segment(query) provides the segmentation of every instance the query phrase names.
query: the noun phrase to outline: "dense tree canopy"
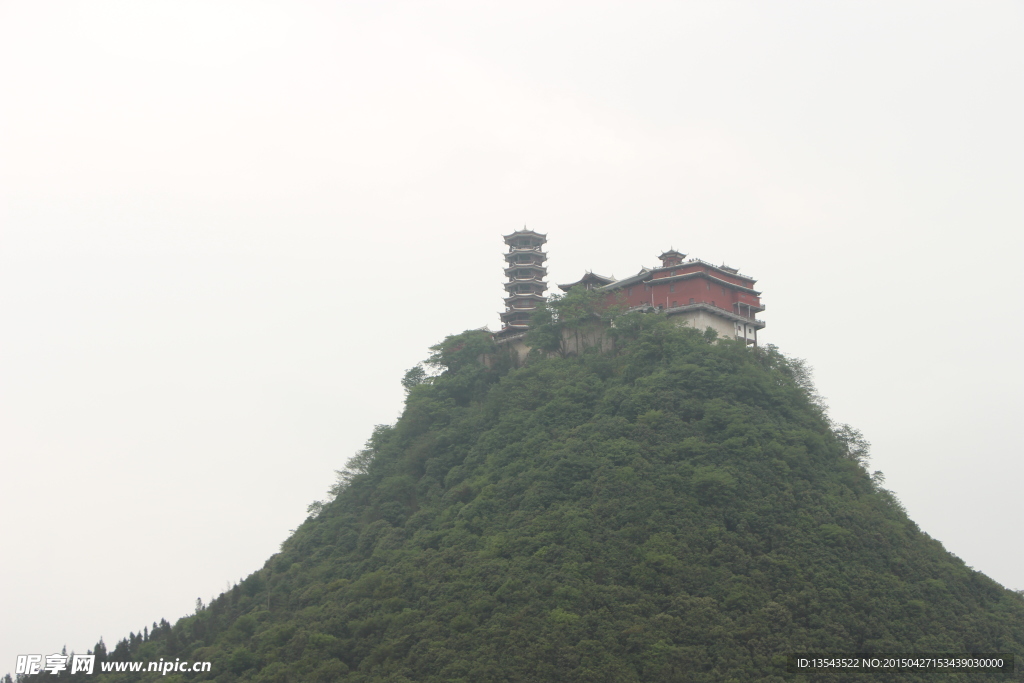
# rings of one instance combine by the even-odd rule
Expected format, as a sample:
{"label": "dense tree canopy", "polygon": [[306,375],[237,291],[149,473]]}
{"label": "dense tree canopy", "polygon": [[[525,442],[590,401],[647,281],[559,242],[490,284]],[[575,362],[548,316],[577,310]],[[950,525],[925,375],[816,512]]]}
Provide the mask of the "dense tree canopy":
{"label": "dense tree canopy", "polygon": [[[406,375],[407,404],[397,424],[378,427],[332,488],[333,499],[311,506],[311,515],[264,567],[193,615],[121,642],[104,658],[212,660],[212,671],[187,680],[250,681],[450,682],[523,681],[783,681],[790,652],[1024,652],[1024,600],[964,564],[910,521],[894,496],[864,470],[867,444],[857,430],[831,424],[803,366],[771,348],[754,349],[666,323],[663,316],[630,314],[616,320],[616,351],[534,357],[517,369],[485,332],[466,332],[435,346],[427,364],[439,374],[417,371]],[[978,680],[967,674],[901,675],[883,680]],[[112,674],[87,680],[157,680],[154,674]],[[541,340],[557,351],[556,338],[542,330]]]}

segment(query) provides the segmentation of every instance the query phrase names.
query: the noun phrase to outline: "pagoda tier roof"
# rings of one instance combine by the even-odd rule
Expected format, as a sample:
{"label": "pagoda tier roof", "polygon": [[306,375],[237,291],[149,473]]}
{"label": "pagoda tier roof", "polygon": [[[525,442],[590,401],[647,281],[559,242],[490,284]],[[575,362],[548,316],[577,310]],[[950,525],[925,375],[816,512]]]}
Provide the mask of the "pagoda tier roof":
{"label": "pagoda tier roof", "polygon": [[669,257],[677,257],[681,259],[685,258],[686,254],[677,251],[673,249],[671,249],[658,256],[659,259],[663,259]]}
{"label": "pagoda tier roof", "polygon": [[523,246],[509,245],[509,248],[506,254],[528,253],[532,253],[547,254],[543,250],[543,245],[527,246]]}
{"label": "pagoda tier roof", "polygon": [[503,239],[507,241],[515,237],[520,236],[533,236],[538,237],[546,241],[546,234],[543,234],[524,228],[525,229],[516,231],[511,234],[507,235],[503,235]]}
{"label": "pagoda tier roof", "polygon": [[507,306],[511,306],[512,301],[525,299],[542,303],[547,301],[547,297],[540,294],[534,293],[525,294],[519,293],[521,294],[514,294],[503,299]]}
{"label": "pagoda tier roof", "polygon": [[[520,281],[517,283],[505,283],[505,288],[506,290],[515,285],[526,285],[530,281],[524,282]],[[518,293],[518,296],[529,296],[532,294],[537,294],[540,296],[537,291],[531,291],[529,292],[522,292]],[[538,281],[545,286],[536,288],[538,291],[542,292],[548,288],[548,285],[542,281]],[[509,297],[513,297],[517,295],[515,292],[508,292]]]}
{"label": "pagoda tier roof", "polygon": [[540,285],[544,285],[544,289],[548,289],[548,283],[542,278],[515,278],[502,285],[506,290],[514,285],[527,285],[531,284]]}
{"label": "pagoda tier roof", "polygon": [[539,287],[533,292],[513,292],[510,288],[516,285],[520,285],[525,284],[521,281],[514,283],[505,283],[505,292],[508,297],[521,296],[528,296],[531,294],[535,294],[539,296],[544,296],[543,292],[548,292],[548,286],[543,283],[540,283],[545,287]]}
{"label": "pagoda tier roof", "polygon": [[499,344],[506,344],[523,338],[528,330],[528,328],[515,327],[515,328],[506,326],[493,334],[494,341]]}
{"label": "pagoda tier roof", "polygon": [[534,308],[530,309],[506,310],[498,313],[503,322],[507,323],[509,318],[525,319],[529,319],[538,308]]}
{"label": "pagoda tier roof", "polygon": [[[510,278],[509,282],[513,282],[517,280],[522,282],[529,281],[533,281],[546,282],[547,272],[545,268],[537,266],[523,266],[515,266],[505,269],[505,275]],[[535,276],[528,278],[521,276],[516,277],[515,273],[520,270],[529,270],[533,272]]]}
{"label": "pagoda tier roof", "polygon": [[511,250],[503,255],[506,261],[511,262],[514,257],[522,255],[532,255],[538,260],[542,262],[546,260],[547,256],[545,252],[541,251],[539,247],[534,248],[516,248]]}
{"label": "pagoda tier roof", "polygon": [[546,267],[533,263],[515,263],[503,269],[507,276],[511,270],[512,271],[519,269],[527,269],[532,268],[541,271],[546,275],[547,271]]}
{"label": "pagoda tier roof", "polygon": [[616,282],[613,277],[608,277],[597,274],[588,270],[582,278],[575,282],[567,284],[558,284],[557,286],[564,291],[568,292],[570,288],[579,285],[584,285],[591,283],[600,287]]}
{"label": "pagoda tier roof", "polygon": [[546,259],[547,255],[539,245],[534,247],[512,247],[502,255],[507,259],[519,255],[532,255],[541,257]]}

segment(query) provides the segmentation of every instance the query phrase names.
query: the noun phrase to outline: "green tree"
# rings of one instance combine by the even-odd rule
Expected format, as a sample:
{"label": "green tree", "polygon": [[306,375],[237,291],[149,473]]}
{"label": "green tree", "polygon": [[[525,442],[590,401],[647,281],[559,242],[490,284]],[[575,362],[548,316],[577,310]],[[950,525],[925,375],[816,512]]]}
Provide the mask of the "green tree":
{"label": "green tree", "polygon": [[870,458],[870,443],[866,440],[861,431],[854,428],[847,424],[843,424],[834,430],[835,435],[842,446],[846,457],[855,462],[866,467]]}
{"label": "green tree", "polygon": [[450,335],[441,342],[431,347],[432,354],[424,363],[438,369],[450,372],[455,372],[468,367],[479,366],[483,356],[494,353],[495,346],[490,333],[483,330],[471,330],[455,335]]}
{"label": "green tree", "polygon": [[[210,660],[213,671],[188,676],[193,681],[339,681],[343,683],[481,681],[784,681],[789,652],[1008,652],[1024,656],[1024,600],[956,559],[908,519],[897,498],[863,469],[868,443],[858,431],[831,423],[803,365],[771,347],[753,349],[672,324],[664,315],[630,314],[615,318],[613,353],[535,354],[520,368],[497,364],[490,338],[475,331],[449,337],[431,351],[438,374],[408,391],[403,414],[394,425],[378,425],[330,490],[334,499],[300,525],[263,567],[188,617],[118,641],[112,660]],[[156,680],[151,674],[122,672],[87,677],[112,683]],[[591,317],[554,306],[548,313],[585,328]],[[903,671],[885,680],[930,682],[935,676]],[[952,673],[941,680],[974,680],[973,675]],[[854,680],[826,673],[821,680]]]}
{"label": "green tree", "polygon": [[423,383],[427,378],[426,372],[421,363],[416,365],[407,371],[403,377],[401,384],[407,393],[411,391],[414,387]]}
{"label": "green tree", "polygon": [[614,299],[601,291],[575,287],[563,295],[554,294],[534,312],[531,318],[531,328],[525,340],[527,345],[544,352],[556,352],[562,357],[583,352],[587,349],[600,346],[605,338],[610,325],[621,313],[623,307]]}

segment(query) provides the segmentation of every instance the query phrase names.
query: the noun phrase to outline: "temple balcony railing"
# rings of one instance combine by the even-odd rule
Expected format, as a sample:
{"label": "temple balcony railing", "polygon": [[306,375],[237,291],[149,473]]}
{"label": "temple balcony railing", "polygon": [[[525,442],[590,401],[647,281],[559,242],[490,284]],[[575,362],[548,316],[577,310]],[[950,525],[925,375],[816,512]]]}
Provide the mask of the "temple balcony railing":
{"label": "temple balcony railing", "polygon": [[537,264],[526,264],[512,264],[506,267],[503,271],[506,277],[510,277],[518,270],[528,271],[541,273],[547,275],[547,270],[544,266]]}
{"label": "temple balcony railing", "polygon": [[765,322],[751,316],[741,315],[735,312],[708,301],[700,301],[698,302],[672,305],[660,304],[643,304],[627,308],[627,313],[638,311],[654,311],[675,314],[693,311],[705,310],[714,315],[720,316],[735,322],[741,322],[751,324],[758,329],[765,327]]}
{"label": "temple balcony railing", "polygon": [[[733,315],[751,320],[758,321],[753,315],[766,309],[764,306],[756,306],[743,304],[744,307],[748,307],[748,310],[733,308],[731,310],[723,307],[714,302],[704,301],[697,301],[690,303],[683,303],[673,302],[672,304],[664,305],[655,304],[655,307],[660,307],[673,310],[679,308],[701,305],[701,304],[728,312]],[[647,304],[635,308],[640,308],[649,307]]]}
{"label": "temple balcony railing", "polygon": [[541,293],[534,291],[530,291],[528,292],[513,292],[509,293],[509,296],[504,297],[503,300],[507,306],[512,305],[517,300],[524,300],[532,302],[543,302],[548,299]]}
{"label": "temple balcony railing", "polygon": [[530,276],[526,276],[523,274],[515,275],[511,274],[507,274],[508,279],[508,283],[512,284],[517,282],[522,283],[546,284],[545,278],[545,274],[538,273]]}

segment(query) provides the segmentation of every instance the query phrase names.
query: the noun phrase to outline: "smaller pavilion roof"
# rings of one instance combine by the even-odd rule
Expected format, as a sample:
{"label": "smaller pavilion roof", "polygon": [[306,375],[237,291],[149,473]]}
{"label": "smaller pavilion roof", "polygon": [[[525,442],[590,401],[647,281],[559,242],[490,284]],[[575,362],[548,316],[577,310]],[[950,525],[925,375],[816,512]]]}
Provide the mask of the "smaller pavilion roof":
{"label": "smaller pavilion roof", "polygon": [[615,281],[613,277],[608,277],[597,274],[588,270],[581,279],[575,282],[567,284],[561,284],[557,285],[561,290],[568,292],[573,286],[591,284],[595,287],[601,287],[609,284]]}

